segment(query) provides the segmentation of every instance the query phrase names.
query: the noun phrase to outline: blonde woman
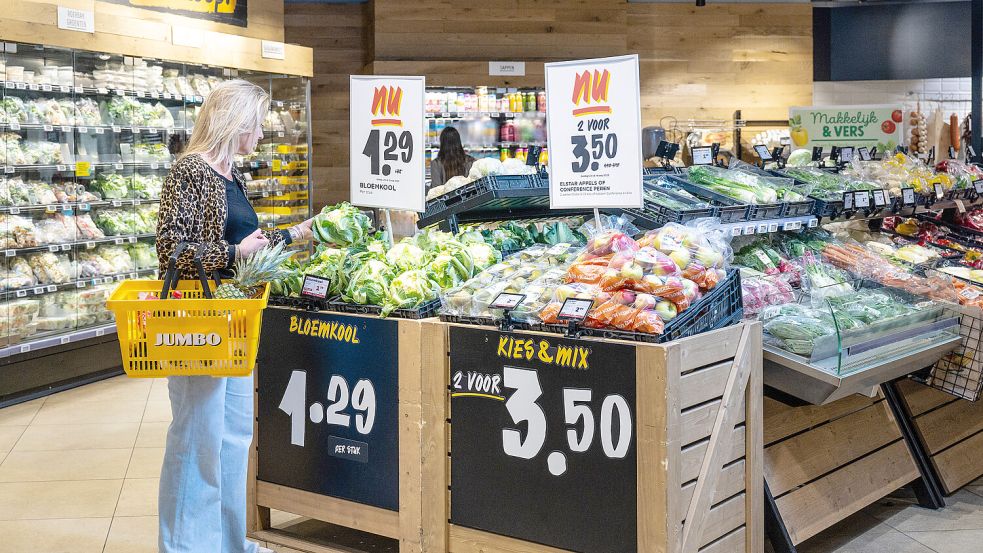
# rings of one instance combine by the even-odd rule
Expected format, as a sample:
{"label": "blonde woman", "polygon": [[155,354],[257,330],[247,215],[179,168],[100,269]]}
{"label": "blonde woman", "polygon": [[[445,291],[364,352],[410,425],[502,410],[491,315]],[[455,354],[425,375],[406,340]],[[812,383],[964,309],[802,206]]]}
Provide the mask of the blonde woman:
{"label": "blonde woman", "polygon": [[[246,540],[246,472],[253,427],[253,377],[215,378],[207,377],[169,377],[168,388],[173,418],[169,427],[159,489],[159,553],[251,553],[270,551]],[[243,80],[231,80],[216,86],[204,102],[188,146],[168,175],[163,186],[157,232],[157,248],[161,273],[179,242],[190,243],[177,262],[182,279],[198,278],[194,259],[199,254],[206,272],[229,272],[236,261],[268,245],[311,237],[310,219],[284,231],[260,231],[256,213],[247,199],[243,176],[233,165],[234,156],[251,153],[263,136],[262,124],[271,100],[262,88]]]}

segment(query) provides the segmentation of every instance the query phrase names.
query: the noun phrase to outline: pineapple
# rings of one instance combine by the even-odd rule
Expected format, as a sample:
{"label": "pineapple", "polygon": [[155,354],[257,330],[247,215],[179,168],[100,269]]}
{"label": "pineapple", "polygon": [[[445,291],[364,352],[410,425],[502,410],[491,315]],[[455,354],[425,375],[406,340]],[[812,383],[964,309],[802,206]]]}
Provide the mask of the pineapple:
{"label": "pineapple", "polygon": [[263,283],[277,281],[289,275],[289,271],[281,267],[291,256],[294,252],[284,251],[283,242],[274,246],[261,249],[235,263],[235,275],[233,279],[224,283],[217,287],[214,293],[214,299],[248,299],[253,297],[258,293],[258,289]]}

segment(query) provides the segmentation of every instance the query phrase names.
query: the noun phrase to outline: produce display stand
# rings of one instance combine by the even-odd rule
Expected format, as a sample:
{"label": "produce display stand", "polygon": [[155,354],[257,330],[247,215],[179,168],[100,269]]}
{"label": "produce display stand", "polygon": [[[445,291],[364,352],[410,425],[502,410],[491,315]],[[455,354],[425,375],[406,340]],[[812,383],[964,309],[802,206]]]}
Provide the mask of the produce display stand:
{"label": "produce display stand", "polygon": [[412,320],[272,307],[266,310],[256,373],[256,446],[251,456],[249,495],[250,535],[260,540],[314,552],[351,551],[339,545],[329,546],[271,526],[270,508],[333,524],[354,534],[367,533],[397,541],[401,552],[445,551],[446,513],[444,470],[446,374],[442,372],[447,354],[444,328],[433,320]]}
{"label": "produce display stand", "polygon": [[761,436],[761,331],[758,323],[743,323],[661,345],[591,338],[574,338],[529,331],[505,332],[495,328],[447,324],[450,355],[443,370],[450,376],[449,423],[449,552],[454,553],[526,553],[658,551],[727,553],[763,551]]}

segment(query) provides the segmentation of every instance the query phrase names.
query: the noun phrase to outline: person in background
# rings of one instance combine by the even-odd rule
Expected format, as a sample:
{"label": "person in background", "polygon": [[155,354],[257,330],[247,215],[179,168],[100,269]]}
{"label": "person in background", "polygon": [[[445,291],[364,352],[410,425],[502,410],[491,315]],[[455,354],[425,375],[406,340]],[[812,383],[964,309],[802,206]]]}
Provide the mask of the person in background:
{"label": "person in background", "polygon": [[459,132],[453,127],[448,126],[440,133],[440,145],[438,154],[431,163],[431,187],[444,185],[453,176],[467,176],[475,159],[466,153],[462,145]]}
{"label": "person in background", "polygon": [[[254,383],[252,374],[247,377],[173,376],[168,378],[168,390],[173,418],[168,430],[159,486],[159,553],[263,553],[272,551],[246,540],[246,482],[249,447],[253,437]],[[206,273],[232,271],[236,261],[272,244],[311,238],[311,219],[285,230],[260,230],[257,215],[247,198],[245,180],[234,164],[234,156],[252,153],[263,136],[262,123],[269,109],[270,98],[262,88],[243,80],[230,80],[216,86],[206,98],[187,147],[168,174],[162,187],[156,242],[161,274],[181,241],[190,245],[176,260],[181,279],[197,279],[194,258],[199,253]]]}

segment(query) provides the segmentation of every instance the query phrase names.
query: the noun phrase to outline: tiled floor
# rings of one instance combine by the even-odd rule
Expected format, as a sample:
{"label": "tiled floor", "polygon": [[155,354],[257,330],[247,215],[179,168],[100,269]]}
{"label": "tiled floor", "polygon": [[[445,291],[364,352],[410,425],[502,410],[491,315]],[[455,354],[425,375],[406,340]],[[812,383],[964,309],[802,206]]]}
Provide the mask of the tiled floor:
{"label": "tiled floor", "polygon": [[[157,528],[157,484],[167,426],[170,416],[164,380],[132,380],[120,377],[0,410],[0,551],[42,553],[156,553]],[[880,501],[800,546],[799,553],[963,553],[983,551],[983,479],[947,499],[948,508],[937,512],[919,508],[903,490],[894,497]],[[293,524],[295,516],[274,512],[273,525]],[[290,548],[273,548],[282,553],[295,553]]]}

